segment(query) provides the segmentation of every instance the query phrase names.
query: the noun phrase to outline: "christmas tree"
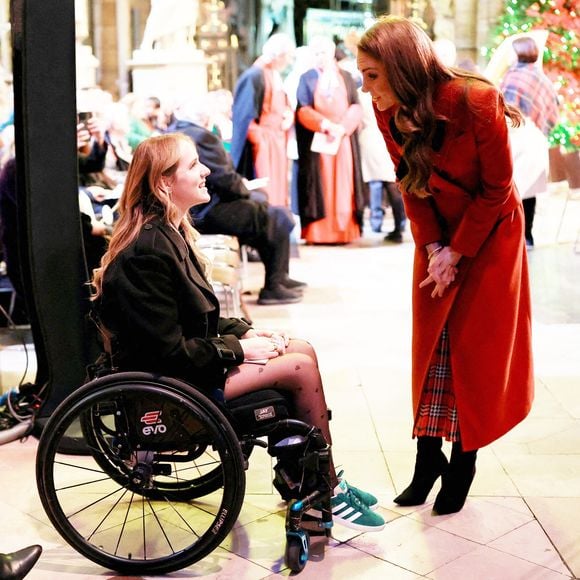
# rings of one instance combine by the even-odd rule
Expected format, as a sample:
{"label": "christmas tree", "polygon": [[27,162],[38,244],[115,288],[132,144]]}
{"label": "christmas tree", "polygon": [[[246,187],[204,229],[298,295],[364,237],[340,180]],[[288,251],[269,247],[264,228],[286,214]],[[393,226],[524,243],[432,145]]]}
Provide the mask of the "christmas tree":
{"label": "christmas tree", "polygon": [[494,31],[490,46],[485,52],[489,54],[508,37],[518,33],[525,33],[535,29],[543,29],[549,32],[543,56],[543,65],[544,71],[554,83],[559,96],[561,113],[559,124],[554,128],[549,137],[551,146],[561,146],[567,151],[580,150],[580,22],[576,10],[577,0],[506,0],[505,11]]}

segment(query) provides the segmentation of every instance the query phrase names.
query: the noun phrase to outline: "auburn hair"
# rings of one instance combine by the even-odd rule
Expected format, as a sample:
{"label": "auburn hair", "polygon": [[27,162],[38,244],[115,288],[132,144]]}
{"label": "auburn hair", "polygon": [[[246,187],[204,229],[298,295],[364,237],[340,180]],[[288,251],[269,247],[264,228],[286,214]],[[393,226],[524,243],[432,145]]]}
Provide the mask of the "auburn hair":
{"label": "auburn hair", "polygon": [[[471,72],[445,66],[438,57],[429,36],[417,25],[405,18],[394,16],[383,16],[363,34],[358,44],[358,49],[383,64],[387,80],[399,106],[394,118],[396,126],[403,138],[403,155],[408,167],[408,172],[400,181],[404,189],[421,197],[429,195],[426,189],[433,166],[432,160],[434,139],[438,120],[448,120],[434,112],[433,99],[439,84],[457,78],[476,79],[492,86],[490,81],[481,76]],[[516,109],[506,104],[499,93],[500,104],[504,107],[505,114],[518,126],[522,116]]]}

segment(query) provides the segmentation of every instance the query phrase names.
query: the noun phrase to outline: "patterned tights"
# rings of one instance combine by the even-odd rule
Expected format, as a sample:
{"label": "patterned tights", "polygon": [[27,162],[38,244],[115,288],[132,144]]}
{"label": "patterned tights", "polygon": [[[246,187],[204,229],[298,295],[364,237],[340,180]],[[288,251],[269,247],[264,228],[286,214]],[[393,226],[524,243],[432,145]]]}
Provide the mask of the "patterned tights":
{"label": "patterned tights", "polygon": [[[287,392],[291,394],[296,413],[295,418],[319,428],[330,446],[332,442],[329,426],[327,406],[315,351],[309,343],[301,340],[291,339],[284,355],[271,359],[265,364],[243,364],[230,370],[227,376],[224,392],[226,400],[238,397],[247,393],[269,388]],[[331,460],[331,477],[333,485],[336,485],[335,470]]]}

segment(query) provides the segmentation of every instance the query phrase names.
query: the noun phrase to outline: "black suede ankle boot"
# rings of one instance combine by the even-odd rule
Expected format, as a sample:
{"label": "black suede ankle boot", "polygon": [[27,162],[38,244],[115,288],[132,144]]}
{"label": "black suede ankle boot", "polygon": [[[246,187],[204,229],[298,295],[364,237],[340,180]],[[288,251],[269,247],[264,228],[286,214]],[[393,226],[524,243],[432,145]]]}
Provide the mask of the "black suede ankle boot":
{"label": "black suede ankle boot", "polygon": [[427,497],[437,478],[444,473],[448,465],[447,459],[441,449],[442,445],[442,438],[432,437],[417,437],[417,453],[414,474],[410,485],[398,496],[393,501],[402,506],[411,506],[423,504]]}
{"label": "black suede ankle boot", "polygon": [[442,477],[442,487],[436,498],[434,505],[433,510],[436,515],[443,515],[455,513],[461,510],[464,505],[471,485],[475,475],[476,469],[475,465],[476,461],[477,450],[462,452],[461,443],[458,442],[453,444],[450,462],[447,470]]}

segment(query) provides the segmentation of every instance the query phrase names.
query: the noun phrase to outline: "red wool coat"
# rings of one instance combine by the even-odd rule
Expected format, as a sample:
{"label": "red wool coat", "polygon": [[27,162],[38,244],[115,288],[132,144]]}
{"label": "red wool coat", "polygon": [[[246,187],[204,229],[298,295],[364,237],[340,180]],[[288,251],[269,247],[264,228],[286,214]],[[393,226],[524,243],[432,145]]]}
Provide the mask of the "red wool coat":
{"label": "red wool coat", "polygon": [[[430,361],[443,328],[447,322],[450,344],[451,369],[462,443],[465,450],[477,449],[495,440],[523,420],[530,410],[533,398],[533,381],[530,290],[523,232],[523,212],[520,199],[512,180],[512,166],[507,125],[495,88],[479,81],[456,79],[442,84],[434,98],[434,110],[448,120],[439,124],[433,172],[428,185],[431,196],[423,199],[403,190],[403,197],[415,244],[413,283],[413,316],[412,369],[413,409],[416,416]],[[427,277],[427,256],[424,245],[443,239],[462,255],[456,279],[441,298],[431,298],[433,284],[421,289],[418,284]],[[375,109],[378,123],[399,176],[405,171],[400,135],[393,124],[396,106],[382,112]]]}

